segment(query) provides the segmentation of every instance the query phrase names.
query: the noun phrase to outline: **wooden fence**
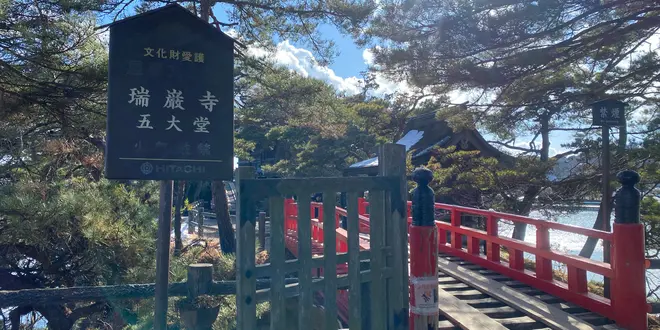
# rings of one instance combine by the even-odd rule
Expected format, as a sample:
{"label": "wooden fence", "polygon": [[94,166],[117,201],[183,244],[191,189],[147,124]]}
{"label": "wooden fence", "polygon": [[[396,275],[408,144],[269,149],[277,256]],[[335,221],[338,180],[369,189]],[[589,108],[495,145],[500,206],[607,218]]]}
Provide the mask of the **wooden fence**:
{"label": "wooden fence", "polygon": [[[133,299],[144,299],[153,298],[155,293],[155,283],[131,284],[105,286],[34,289],[27,289],[15,291],[0,291],[0,308],[6,308],[29,305],[51,305],[78,302],[107,301]],[[187,282],[172,283],[168,285],[168,297],[187,297],[189,301],[194,302],[203,296],[213,296],[236,295],[236,281],[213,281],[213,264],[191,264],[188,268]],[[187,329],[211,329],[210,327],[217,317],[217,310],[209,315],[208,308],[201,306],[193,309],[187,308],[179,311],[184,324]],[[256,279],[256,289],[269,289],[271,283],[269,279]],[[286,285],[299,283],[297,278],[284,278]],[[296,292],[288,292],[285,296],[289,298],[296,296]],[[189,317],[196,313],[195,317]],[[216,308],[214,305],[210,309]]]}

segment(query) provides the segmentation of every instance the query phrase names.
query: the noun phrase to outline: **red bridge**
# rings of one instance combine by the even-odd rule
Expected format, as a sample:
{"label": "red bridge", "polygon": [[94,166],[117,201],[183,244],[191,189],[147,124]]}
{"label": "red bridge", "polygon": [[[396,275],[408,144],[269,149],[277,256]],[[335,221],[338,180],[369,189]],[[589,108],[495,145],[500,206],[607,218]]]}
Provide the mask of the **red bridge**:
{"label": "red bridge", "polygon": [[[648,308],[646,301],[644,266],[643,233],[639,226],[614,225],[613,233],[510,214],[436,203],[436,213],[449,214],[450,222],[435,220],[438,235],[440,315],[439,329],[493,329],[497,328],[520,329],[615,329],[619,326],[628,329],[646,329]],[[570,232],[607,241],[612,244],[612,264],[605,263],[553,250],[550,243],[550,234],[554,231]],[[324,231],[330,228],[336,231],[336,249],[339,254],[348,252],[347,233],[340,225],[341,219],[347,216],[347,210],[336,207],[334,219],[324,219],[323,203],[311,203],[312,253],[316,256],[323,255]],[[293,199],[285,199],[285,240],[288,250],[296,256],[298,251],[298,205]],[[527,224],[536,228],[536,243],[530,243],[499,235],[498,224],[502,221]],[[369,250],[370,219],[368,212],[369,203],[360,197],[358,205],[361,250]],[[610,299],[591,291],[588,285],[587,272],[599,274],[611,281]],[[338,316],[346,325],[349,314],[347,290],[339,290],[337,297]],[[462,216],[477,216],[485,220],[485,231],[462,225]],[[558,276],[553,270],[553,262],[565,265],[565,276]],[[535,263],[525,265],[525,253],[535,256]],[[338,264],[337,274],[346,274],[347,264]],[[411,202],[408,202],[408,225],[411,221]],[[322,277],[322,268],[317,274]]]}

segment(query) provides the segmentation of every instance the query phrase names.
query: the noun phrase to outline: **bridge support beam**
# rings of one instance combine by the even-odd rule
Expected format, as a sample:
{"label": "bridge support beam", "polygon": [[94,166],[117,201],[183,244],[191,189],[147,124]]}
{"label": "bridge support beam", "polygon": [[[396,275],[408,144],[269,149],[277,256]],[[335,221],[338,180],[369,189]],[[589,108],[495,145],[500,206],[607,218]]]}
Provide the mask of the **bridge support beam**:
{"label": "bridge support beam", "polygon": [[421,330],[438,329],[439,310],[438,297],[438,231],[435,225],[434,216],[434,192],[428,185],[431,181],[433,176],[432,172],[425,168],[417,168],[413,174],[413,180],[418,184],[413,193],[412,204],[412,224],[409,231],[410,239],[410,330]]}
{"label": "bridge support beam", "polygon": [[630,330],[648,330],[647,314],[648,310],[646,298],[646,280],[645,257],[644,226],[640,222],[640,192],[633,186],[640,181],[640,175],[633,171],[624,171],[619,173],[617,177],[622,186],[615,194],[615,223],[613,229],[612,267],[614,272],[614,278],[612,282],[611,301],[617,325]]}

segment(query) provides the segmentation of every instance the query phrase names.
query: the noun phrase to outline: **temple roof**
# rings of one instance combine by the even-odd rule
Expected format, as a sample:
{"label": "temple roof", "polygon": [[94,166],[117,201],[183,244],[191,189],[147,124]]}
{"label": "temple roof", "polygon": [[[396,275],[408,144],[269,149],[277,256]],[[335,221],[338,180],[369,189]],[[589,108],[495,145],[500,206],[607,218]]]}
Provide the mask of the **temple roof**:
{"label": "temple roof", "polygon": [[[436,147],[445,147],[453,145],[466,144],[470,144],[480,151],[485,157],[494,157],[500,159],[507,159],[512,157],[505,154],[488,143],[476,129],[463,129],[456,132],[450,127],[446,121],[436,119],[436,112],[431,112],[410,118],[406,125],[404,136],[395,143],[400,144],[405,146],[407,152],[411,152],[413,163],[419,162],[424,163],[430,155],[430,152]],[[352,164],[345,170],[345,174],[372,174],[377,172],[378,162],[378,158],[375,157]]]}

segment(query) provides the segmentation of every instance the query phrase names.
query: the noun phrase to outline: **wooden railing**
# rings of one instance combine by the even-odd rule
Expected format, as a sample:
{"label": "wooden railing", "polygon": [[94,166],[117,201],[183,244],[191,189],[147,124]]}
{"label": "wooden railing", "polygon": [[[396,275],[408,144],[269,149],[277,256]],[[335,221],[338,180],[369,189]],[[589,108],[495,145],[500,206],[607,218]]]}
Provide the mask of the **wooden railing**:
{"label": "wooden railing", "polygon": [[[312,239],[318,243],[324,243],[325,232],[327,223],[331,224],[336,233],[336,250],[338,259],[347,258],[348,248],[348,234],[346,230],[340,227],[341,217],[348,217],[347,210],[337,207],[335,208],[334,219],[328,221],[324,218],[323,203],[310,202],[311,227]],[[285,218],[286,244],[287,248],[296,256],[298,252],[297,236],[298,232],[298,204],[292,199],[285,199]],[[338,290],[337,295],[336,303],[338,307],[338,315],[345,323],[349,318],[349,295],[348,290]],[[360,233],[369,234],[369,218],[360,214]],[[362,237],[360,244],[360,249],[364,258],[369,259],[368,254],[365,254],[370,248],[368,241],[368,237]],[[346,274],[348,271],[348,263],[337,263],[337,274]],[[314,269],[313,273],[323,276],[323,268],[319,269]],[[369,297],[365,296],[363,300],[368,301]]]}
{"label": "wooden railing", "polygon": [[[436,221],[436,226],[438,230],[439,244],[438,248],[440,252],[456,256],[517,280],[553,295],[557,296],[612,319],[617,319],[611,300],[602,296],[589,292],[588,287],[587,272],[595,273],[614,280],[615,276],[610,264],[553,250],[550,244],[550,230],[562,231],[605,240],[611,242],[613,235],[608,232],[504,213],[445,204],[435,203],[435,209],[450,212],[450,222]],[[531,243],[499,235],[499,220],[528,224],[536,228],[536,241]],[[483,217],[485,221],[485,231],[461,225],[461,218],[465,215]],[[568,282],[564,283],[553,278],[552,261],[566,264]],[[536,261],[535,270],[527,270],[524,266],[524,253],[535,254]],[[502,260],[500,253],[503,247],[508,251],[508,260]],[[364,211],[370,204],[362,198],[359,203]],[[411,202],[408,202],[408,224],[411,224]],[[482,242],[486,245],[485,254],[479,249]],[[468,245],[464,248],[464,236]]]}
{"label": "wooden railing", "polygon": [[[615,236],[620,242],[629,239],[622,228],[617,236],[616,227],[613,233],[522,216],[486,210],[436,203],[435,210],[449,215],[448,221],[435,221],[438,232],[438,248],[440,252],[456,256],[556,296],[617,321],[629,318],[621,312],[630,297],[626,296],[625,289],[627,280],[625,267],[614,268],[617,248],[621,249],[622,244],[614,244]],[[558,231],[586,236],[610,242],[614,249],[612,264],[594,260],[552,249],[550,242],[550,231]],[[528,242],[500,235],[499,226],[503,221],[510,223],[523,223],[536,228],[534,242]],[[598,274],[611,280],[613,290],[611,299],[589,291],[587,272]],[[319,203],[311,203],[312,227],[312,237],[316,242],[323,243],[324,235],[324,224],[328,222],[323,216],[323,205]],[[347,235],[345,230],[340,227],[340,219],[347,216],[347,210],[336,207],[332,226],[336,233],[336,249],[339,254],[347,252]],[[359,225],[359,233],[369,233],[370,226],[368,210],[370,203],[361,197],[358,201]],[[293,236],[297,235],[297,204],[291,200],[287,200],[287,227]],[[462,224],[464,217],[477,217],[483,219],[484,226],[480,230]],[[566,273],[564,279],[554,277],[553,262],[565,265]],[[526,269],[525,264],[525,252],[535,256],[535,264],[533,269]],[[411,202],[408,202],[408,224],[411,224]],[[360,250],[369,250],[369,244],[361,242]],[[345,264],[338,264],[338,272],[345,271]],[[338,300],[340,311],[344,311],[343,300]],[[503,259],[501,253],[504,249],[508,254],[508,258]],[[296,244],[290,244],[292,249],[296,249]],[[364,241],[368,242],[368,237],[361,237]],[[642,237],[633,238],[638,242]]]}
{"label": "wooden railing", "polygon": [[[550,243],[550,229],[612,241],[612,233],[521,216],[444,204],[435,204],[435,208],[451,212],[451,223],[435,221],[439,232],[439,250],[462,258],[535,287],[548,293],[575,303],[600,314],[614,318],[611,300],[588,291],[587,272],[592,272],[613,279],[614,275],[610,264],[552,250]],[[500,220],[510,221],[514,223],[523,223],[536,227],[536,238],[534,243],[500,236],[498,225]],[[481,216],[486,219],[485,231],[462,226],[460,220],[462,214]],[[553,279],[553,261],[565,264],[567,271],[567,283]],[[535,271],[525,269],[524,252],[535,255]],[[503,261],[500,256],[501,247],[507,248],[509,256],[508,261]],[[480,239],[486,242],[486,255],[482,254],[479,248]],[[467,237],[467,248],[463,249],[463,236]],[[447,231],[451,236],[450,243],[445,240]]]}
{"label": "wooden railing", "polygon": [[[150,282],[145,284],[131,284],[102,286],[32,289],[26,289],[15,291],[0,291],[0,308],[8,308],[16,306],[37,305],[49,305],[79,302],[89,302],[144,299],[154,298],[155,293],[155,284]],[[169,283],[167,292],[169,297],[187,297],[190,301],[204,295],[213,296],[236,295],[237,281],[212,281],[213,264],[193,264],[188,267],[187,282]],[[211,314],[205,309],[198,311],[187,309],[180,309],[181,318],[187,329],[208,329],[217,317],[217,312]],[[256,279],[256,285],[258,289],[269,289],[272,282],[268,279]],[[183,315],[185,313],[198,313],[195,317],[197,324],[186,323],[191,319]],[[298,280],[293,278],[286,278],[285,283],[295,286]]]}

